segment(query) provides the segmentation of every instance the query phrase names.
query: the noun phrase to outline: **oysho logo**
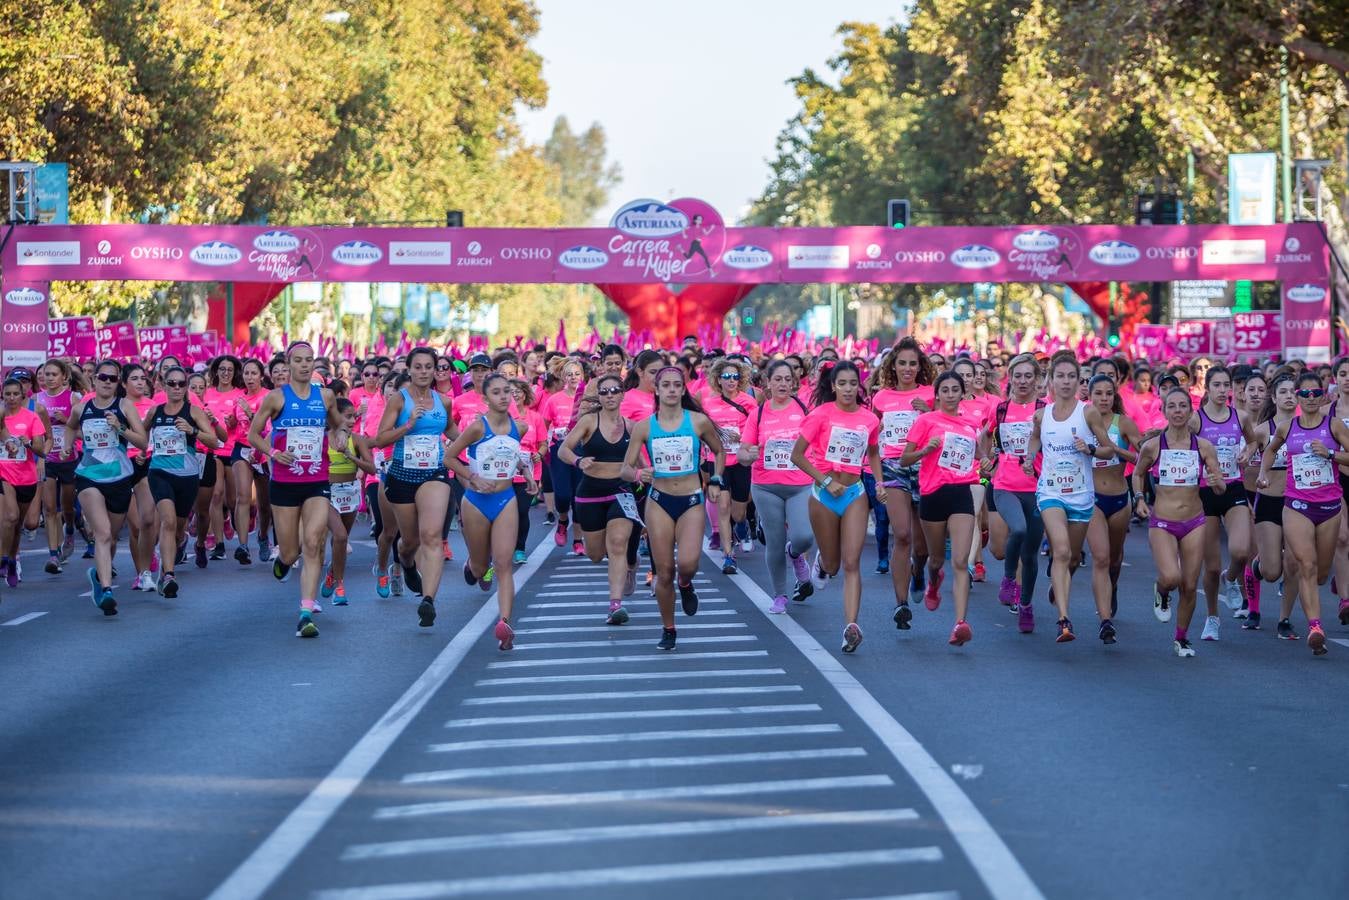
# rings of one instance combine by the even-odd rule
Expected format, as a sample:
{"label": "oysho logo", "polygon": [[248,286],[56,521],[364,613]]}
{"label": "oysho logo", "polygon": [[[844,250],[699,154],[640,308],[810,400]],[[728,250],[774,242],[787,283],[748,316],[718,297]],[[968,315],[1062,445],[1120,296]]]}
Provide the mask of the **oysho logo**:
{"label": "oysho logo", "polygon": [[[390,264],[395,266],[404,265],[417,265],[446,266],[453,264],[452,243],[447,241],[391,241],[390,246]],[[374,250],[374,257],[369,259],[357,254],[364,261],[356,262],[340,261],[352,265],[367,265],[381,258],[379,249],[371,244],[364,244]],[[358,244],[363,242],[349,242],[349,244]],[[335,251],[334,258],[338,258]],[[343,243],[342,247],[349,246]]]}
{"label": "oysho logo", "polygon": [[180,260],[184,254],[183,248],[178,247],[156,246],[133,246],[130,251],[131,258],[138,260],[144,259],[149,260]]}
{"label": "oysho logo", "polygon": [[6,303],[17,306],[33,306],[45,303],[47,299],[43,292],[30,288],[18,288],[5,293],[4,298]]}
{"label": "oysho logo", "polygon": [[1111,240],[1098,243],[1091,248],[1088,255],[1091,260],[1099,265],[1114,266],[1122,266],[1134,263],[1140,258],[1140,253],[1137,247],[1127,242],[1118,240]]}
{"label": "oysho logo", "polygon": [[552,249],[548,247],[507,247],[501,249],[499,253],[501,259],[505,261],[530,260],[547,260],[552,258]]}
{"label": "oysho logo", "polygon": [[560,254],[558,260],[560,264],[568,268],[579,270],[591,270],[599,268],[607,264],[609,259],[608,255],[602,250],[596,247],[580,245],[567,249]]}
{"label": "oysho logo", "polygon": [[343,265],[364,267],[379,262],[383,257],[383,252],[378,246],[370,242],[358,240],[352,240],[343,243],[334,248],[331,256],[334,261]]}
{"label": "oysho logo", "polygon": [[997,265],[1001,260],[1001,256],[995,249],[982,245],[966,245],[953,252],[950,257],[950,261],[957,266],[968,269],[980,269],[987,268]]}
{"label": "oysho logo", "polygon": [[252,240],[252,245],[255,250],[266,253],[290,253],[300,248],[300,239],[287,231],[271,230],[257,236]]}
{"label": "oysho logo", "polygon": [[645,199],[630,202],[616,212],[610,225],[634,237],[654,238],[676,235],[687,229],[690,223],[686,214],[680,210],[655,200]]}
{"label": "oysho logo", "polygon": [[747,244],[737,246],[724,253],[722,257],[722,262],[730,267],[741,270],[753,270],[767,267],[773,263],[773,256],[767,249]]}
{"label": "oysho logo", "polygon": [[1319,303],[1323,301],[1327,294],[1326,290],[1319,285],[1311,284],[1302,284],[1287,289],[1284,294],[1288,300],[1299,303]]}
{"label": "oysho logo", "polygon": [[231,265],[239,261],[242,257],[241,251],[230,243],[222,241],[210,241],[197,245],[189,254],[190,259],[196,263],[209,266],[224,266]]}
{"label": "oysho logo", "polygon": [[1012,244],[1015,248],[1024,252],[1043,253],[1058,249],[1061,242],[1059,237],[1051,232],[1039,229],[1035,229],[1019,233],[1013,238]]}
{"label": "oysho logo", "polygon": [[81,258],[81,246],[79,241],[47,241],[29,242],[19,241],[16,250],[18,266],[78,265]]}
{"label": "oysho logo", "polygon": [[899,250],[894,255],[895,261],[901,263],[941,263],[946,261],[946,252],[941,250],[931,250],[911,251]]}
{"label": "oysho logo", "polygon": [[1165,247],[1150,247],[1146,249],[1146,259],[1196,259],[1199,254],[1198,248],[1193,246],[1167,246]]}

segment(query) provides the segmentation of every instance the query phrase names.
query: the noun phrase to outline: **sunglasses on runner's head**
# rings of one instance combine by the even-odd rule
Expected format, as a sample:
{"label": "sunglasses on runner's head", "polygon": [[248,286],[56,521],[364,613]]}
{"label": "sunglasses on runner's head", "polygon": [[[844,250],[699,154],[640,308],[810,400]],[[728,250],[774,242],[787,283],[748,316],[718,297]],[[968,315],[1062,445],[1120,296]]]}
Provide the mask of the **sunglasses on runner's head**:
{"label": "sunglasses on runner's head", "polygon": [[1296,393],[1299,398],[1306,399],[1319,398],[1325,396],[1326,392],[1324,389],[1299,389]]}
{"label": "sunglasses on runner's head", "polygon": [[738,371],[728,371],[720,374],[720,378],[723,380],[740,380],[742,376]]}
{"label": "sunglasses on runner's head", "polygon": [[604,396],[611,396],[623,393],[623,389],[620,387],[607,387],[597,389],[597,394]]}
{"label": "sunglasses on runner's head", "polygon": [[164,387],[171,389],[178,389],[186,387],[186,381],[177,380],[175,381],[164,381]]}
{"label": "sunglasses on runner's head", "polygon": [[436,371],[441,372],[447,372],[452,370],[452,366],[448,364],[444,365],[437,365]]}
{"label": "sunglasses on runner's head", "polygon": [[378,377],[379,373],[378,370],[368,370],[362,372],[363,377],[371,378]]}
{"label": "sunglasses on runner's head", "polygon": [[115,374],[99,373],[95,375],[96,380],[105,383],[116,383],[120,380],[120,376]]}

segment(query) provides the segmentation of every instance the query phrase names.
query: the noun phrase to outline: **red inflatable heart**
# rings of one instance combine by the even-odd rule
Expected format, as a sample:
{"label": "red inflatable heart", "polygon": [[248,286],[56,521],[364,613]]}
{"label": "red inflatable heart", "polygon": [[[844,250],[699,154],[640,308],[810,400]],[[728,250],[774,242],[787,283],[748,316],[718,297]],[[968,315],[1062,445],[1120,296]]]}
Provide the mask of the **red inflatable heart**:
{"label": "red inflatable heart", "polygon": [[698,334],[701,326],[708,325],[720,330],[725,314],[753,290],[755,285],[703,283],[689,285],[675,293],[667,284],[599,284],[595,286],[630,317],[630,330],[636,334],[649,329],[657,345],[664,347],[677,347],[685,334]]}

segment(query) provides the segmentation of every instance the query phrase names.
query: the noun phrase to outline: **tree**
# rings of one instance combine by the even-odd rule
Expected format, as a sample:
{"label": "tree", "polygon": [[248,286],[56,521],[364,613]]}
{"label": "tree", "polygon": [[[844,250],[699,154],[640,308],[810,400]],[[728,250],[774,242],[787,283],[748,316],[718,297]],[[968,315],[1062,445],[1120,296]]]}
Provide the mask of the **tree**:
{"label": "tree", "polygon": [[590,225],[595,214],[603,209],[609,200],[610,191],[621,182],[621,170],[619,164],[606,162],[606,137],[601,124],[594,123],[579,135],[573,132],[565,115],[556,119],[551,135],[543,146],[543,158],[554,168],[557,181],[555,192],[562,210],[560,225],[582,227]]}

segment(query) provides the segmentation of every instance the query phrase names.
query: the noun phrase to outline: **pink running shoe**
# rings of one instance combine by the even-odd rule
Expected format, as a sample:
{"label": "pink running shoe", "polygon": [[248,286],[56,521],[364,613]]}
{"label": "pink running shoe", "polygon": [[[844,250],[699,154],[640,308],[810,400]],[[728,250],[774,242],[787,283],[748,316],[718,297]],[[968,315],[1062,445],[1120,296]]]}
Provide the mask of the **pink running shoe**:
{"label": "pink running shoe", "polygon": [[966,622],[962,621],[956,624],[954,628],[948,643],[954,646],[961,646],[972,639],[972,630]]}
{"label": "pink running shoe", "polygon": [[1349,600],[1340,600],[1338,608],[1338,617],[1341,625],[1349,625]]}
{"label": "pink running shoe", "polygon": [[1018,628],[1021,634],[1029,634],[1033,633],[1034,627],[1034,614],[1030,603],[1021,603],[1018,607]]}
{"label": "pink running shoe", "polygon": [[513,647],[514,632],[510,624],[503,619],[498,622],[494,630],[494,637],[499,641],[499,649],[503,651],[510,651]]}
{"label": "pink running shoe", "polygon": [[924,594],[924,603],[926,608],[930,611],[934,611],[938,609],[941,601],[940,592],[940,588],[944,578],[944,569],[938,571],[934,576],[930,577]]}
{"label": "pink running shoe", "polygon": [[1015,602],[1014,596],[1019,584],[1015,579],[1011,579],[1004,577],[1000,583],[998,598],[1000,604],[1007,606],[1012,606]]}
{"label": "pink running shoe", "polygon": [[795,578],[798,583],[808,582],[810,578],[810,569],[809,564],[805,557],[804,553],[794,557],[791,556],[791,545],[789,541],[785,549],[791,561]]}
{"label": "pink running shoe", "polygon": [[786,612],[788,602],[786,596],[779,595],[773,598],[770,613],[780,615]]}

